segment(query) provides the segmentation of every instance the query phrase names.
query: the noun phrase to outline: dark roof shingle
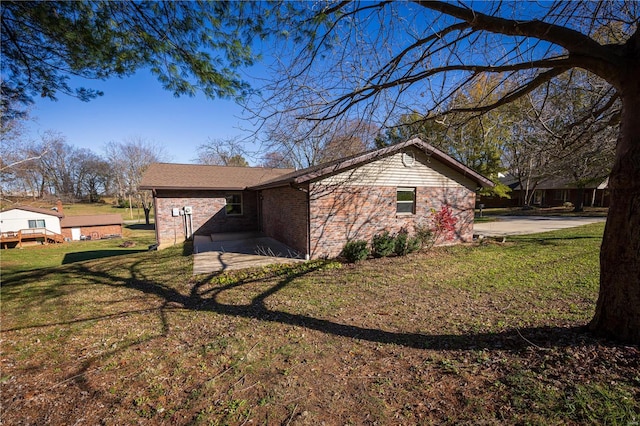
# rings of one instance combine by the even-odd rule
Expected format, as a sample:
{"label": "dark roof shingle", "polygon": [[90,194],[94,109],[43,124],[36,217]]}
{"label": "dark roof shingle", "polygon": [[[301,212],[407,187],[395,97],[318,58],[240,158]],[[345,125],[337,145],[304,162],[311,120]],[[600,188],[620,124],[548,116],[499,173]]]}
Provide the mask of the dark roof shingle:
{"label": "dark roof shingle", "polygon": [[19,210],[28,211],[34,213],[44,214],[46,215],[55,216],[59,218],[63,218],[64,214],[60,213],[56,210],[41,208],[34,207],[21,205],[15,205],[17,206],[10,207],[1,211],[7,211],[16,209]]}
{"label": "dark roof shingle", "polygon": [[294,169],[282,169],[251,167],[237,167],[206,165],[159,163],[154,163],[146,170],[138,189],[195,189],[210,190],[214,189],[223,190],[242,190],[248,187],[258,185],[262,183],[292,172]]}
{"label": "dark roof shingle", "polygon": [[60,223],[62,228],[77,227],[94,226],[117,225],[121,225],[123,222],[121,214],[102,214],[100,215],[91,215],[69,216],[62,218]]}

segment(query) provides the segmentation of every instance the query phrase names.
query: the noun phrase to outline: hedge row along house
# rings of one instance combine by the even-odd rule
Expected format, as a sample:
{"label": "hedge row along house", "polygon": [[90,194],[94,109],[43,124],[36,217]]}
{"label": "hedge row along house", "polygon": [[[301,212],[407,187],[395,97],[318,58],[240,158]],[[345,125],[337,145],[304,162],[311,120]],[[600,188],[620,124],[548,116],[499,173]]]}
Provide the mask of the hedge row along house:
{"label": "hedge row along house", "polygon": [[159,163],[152,164],[143,177],[139,189],[153,191],[157,245],[161,248],[180,243],[195,235],[210,235],[218,233],[259,231],[289,246],[308,259],[338,256],[347,241],[357,239],[370,241],[374,235],[386,231],[396,233],[402,230],[412,233],[417,225],[427,225],[432,214],[446,205],[450,206],[457,220],[455,238],[459,242],[472,241],[476,190],[480,187],[492,187],[493,182],[419,139],[408,141],[302,170]]}

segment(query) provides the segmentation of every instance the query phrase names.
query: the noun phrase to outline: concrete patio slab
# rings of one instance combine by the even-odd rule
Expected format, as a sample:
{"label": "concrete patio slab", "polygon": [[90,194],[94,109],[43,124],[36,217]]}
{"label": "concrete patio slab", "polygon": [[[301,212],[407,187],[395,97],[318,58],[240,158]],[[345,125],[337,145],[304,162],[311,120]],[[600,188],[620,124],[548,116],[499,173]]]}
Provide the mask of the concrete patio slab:
{"label": "concrete patio slab", "polygon": [[489,237],[501,237],[511,235],[521,235],[545,232],[579,226],[592,223],[603,222],[607,219],[603,217],[561,217],[539,216],[496,216],[497,221],[477,223],[474,224],[474,234]]}
{"label": "concrete patio slab", "polygon": [[208,235],[194,235],[194,275],[257,267],[271,264],[303,262],[298,253],[284,244],[274,239],[255,232],[247,233],[228,233]]}

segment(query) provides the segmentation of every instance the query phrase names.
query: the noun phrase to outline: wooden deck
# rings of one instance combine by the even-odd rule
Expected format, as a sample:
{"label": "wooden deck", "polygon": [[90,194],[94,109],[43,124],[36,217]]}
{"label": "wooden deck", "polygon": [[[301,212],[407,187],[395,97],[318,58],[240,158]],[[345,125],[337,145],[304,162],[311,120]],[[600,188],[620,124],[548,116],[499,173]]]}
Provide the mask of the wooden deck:
{"label": "wooden deck", "polygon": [[55,243],[53,244],[64,243],[64,236],[43,228],[30,228],[28,229],[23,229],[18,231],[2,232],[0,235],[0,246],[5,249],[8,248],[9,244],[16,243],[17,247],[21,248],[23,242],[34,241],[43,241],[44,244]]}

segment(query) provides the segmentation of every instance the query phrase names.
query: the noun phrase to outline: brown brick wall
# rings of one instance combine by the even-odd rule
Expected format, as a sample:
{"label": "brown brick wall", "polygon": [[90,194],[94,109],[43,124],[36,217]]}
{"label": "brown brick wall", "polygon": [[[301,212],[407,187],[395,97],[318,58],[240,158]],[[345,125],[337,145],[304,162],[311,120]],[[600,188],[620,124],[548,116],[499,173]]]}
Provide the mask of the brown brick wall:
{"label": "brown brick wall", "polygon": [[[185,229],[185,216],[172,217],[172,207],[181,209],[185,206],[191,206],[193,210],[192,218],[194,234],[205,235],[224,232],[241,232],[258,230],[258,216],[257,193],[253,191],[189,191],[157,190],[155,215],[156,231],[158,242],[161,246],[171,245],[183,242],[186,238]],[[239,216],[227,216],[225,212],[225,195],[233,192],[242,192],[243,204],[243,214]]]}
{"label": "brown brick wall", "polygon": [[385,231],[396,233],[403,228],[412,233],[416,224],[429,222],[432,208],[437,212],[445,204],[450,205],[457,220],[455,241],[472,241],[475,193],[467,188],[442,188],[416,187],[416,214],[396,214],[396,204],[397,188],[385,186],[337,186],[329,187],[318,184],[312,184],[310,206],[311,230],[311,258],[338,256],[347,240],[360,239],[370,241],[375,234]]}
{"label": "brown brick wall", "polygon": [[307,194],[305,191],[289,187],[279,187],[264,190],[261,192],[262,202],[262,231],[267,235],[278,240],[301,253],[303,255],[307,255],[307,235],[308,231],[307,220]]}
{"label": "brown brick wall", "polygon": [[[81,231],[81,235],[89,237],[92,239],[100,239],[107,235],[122,235],[122,225],[103,225],[101,226],[86,226],[80,227]],[[72,238],[72,228],[62,228],[61,232],[64,237],[70,239]]]}

